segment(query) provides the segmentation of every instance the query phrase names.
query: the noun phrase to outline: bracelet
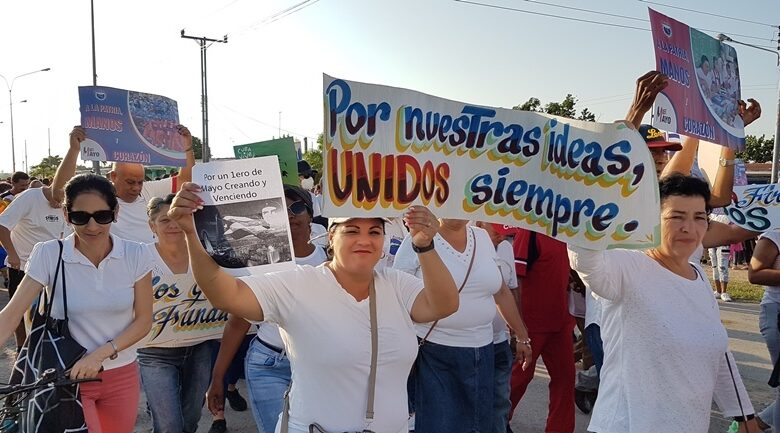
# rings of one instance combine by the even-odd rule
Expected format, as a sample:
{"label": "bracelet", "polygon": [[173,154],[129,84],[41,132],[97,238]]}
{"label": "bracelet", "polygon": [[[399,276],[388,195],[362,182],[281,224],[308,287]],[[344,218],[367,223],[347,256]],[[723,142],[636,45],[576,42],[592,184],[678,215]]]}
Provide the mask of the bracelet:
{"label": "bracelet", "polygon": [[193,150],[193,149],[194,148],[190,147],[186,149],[184,149],[184,151],[185,153]]}
{"label": "bracelet", "polygon": [[434,244],[433,239],[430,244],[428,246],[420,247],[416,246],[413,242],[412,245],[412,250],[419,254],[424,253],[430,251],[434,249]]}
{"label": "bracelet", "polygon": [[519,343],[526,346],[530,347],[531,345],[531,341],[530,337],[523,340],[518,340],[518,344]]}
{"label": "bracelet", "polygon": [[109,344],[110,344],[113,350],[113,352],[109,357],[110,360],[114,360],[117,359],[118,355],[118,350],[113,340],[109,340],[108,343]]}

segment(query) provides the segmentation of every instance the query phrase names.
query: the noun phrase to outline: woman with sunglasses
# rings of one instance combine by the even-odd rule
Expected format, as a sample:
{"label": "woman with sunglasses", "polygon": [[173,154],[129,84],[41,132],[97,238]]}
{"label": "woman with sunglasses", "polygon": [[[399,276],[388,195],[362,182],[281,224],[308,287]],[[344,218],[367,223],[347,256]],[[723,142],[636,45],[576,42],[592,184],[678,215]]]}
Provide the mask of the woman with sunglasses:
{"label": "woman with sunglasses", "polygon": [[[49,292],[61,253],[64,277],[68,293],[67,304],[70,332],[73,338],[88,351],[72,368],[70,374],[73,379],[98,378],[102,381],[81,384],[79,393],[89,433],[132,433],[135,423],[139,398],[139,376],[135,350],[129,349],[150,331],[152,318],[151,256],[144,245],[112,236],[109,229],[117,214],[117,200],[113,186],[107,179],[91,174],[73,177],[65,187],[64,215],[75,232],[63,240],[62,253],[58,239],[40,243],[34,247],[27,264],[26,273],[15,296],[0,313],[0,343],[5,341],[44,287]],[[64,319],[62,291],[58,283],[52,313],[55,318]]]}
{"label": "woman with sunglasses", "polygon": [[[195,433],[200,419],[204,393],[208,385],[212,351],[208,341],[193,344],[181,343],[175,347],[158,347],[152,342],[137,350],[141,377],[151,414],[153,433]],[[150,200],[147,206],[149,226],[158,242],[146,245],[153,259],[152,271],[153,291],[157,296],[171,295],[165,288],[176,287],[180,292],[189,293],[196,284],[189,267],[189,258],[183,233],[167,214],[174,195],[170,194],[164,198],[155,197]]]}
{"label": "woman with sunglasses", "polygon": [[[269,322],[261,322],[258,327],[257,334],[253,340],[245,358],[245,373],[252,411],[256,423],[262,432],[273,432],[282,409],[284,393],[290,385],[292,372],[289,359],[278,326]],[[327,254],[324,249],[310,243],[311,225],[313,213],[310,193],[299,186],[284,185],[284,190],[296,265],[317,266],[327,261]],[[250,326],[249,322],[232,314],[225,328],[207,396],[208,409],[215,415],[224,409],[224,378],[229,366]]]}
{"label": "woman with sunglasses", "polygon": [[[223,271],[205,251],[197,237],[192,215],[203,203],[198,194],[203,190],[195,184],[185,183],[177,195],[169,212],[186,234],[191,263],[197,283],[215,307],[251,321],[268,321],[279,325],[292,368],[292,384],[289,395],[288,423],[277,423],[277,432],[286,429],[291,433],[307,433],[317,424],[329,432],[351,432],[367,430],[385,433],[407,432],[408,413],[405,381],[418,350],[413,322],[424,323],[446,317],[458,309],[458,297],[456,285],[431,242],[440,225],[428,208],[413,206],[403,215],[420,258],[423,280],[393,269],[373,270],[381,257],[384,240],[384,218],[330,218],[329,236],[334,259],[316,267],[302,265],[287,271],[236,278]],[[369,387],[372,355],[372,328],[378,332],[376,381]],[[376,306],[377,327],[371,326],[370,305]],[[374,389],[376,400],[370,405],[368,389]],[[373,419],[367,412],[373,405]]]}

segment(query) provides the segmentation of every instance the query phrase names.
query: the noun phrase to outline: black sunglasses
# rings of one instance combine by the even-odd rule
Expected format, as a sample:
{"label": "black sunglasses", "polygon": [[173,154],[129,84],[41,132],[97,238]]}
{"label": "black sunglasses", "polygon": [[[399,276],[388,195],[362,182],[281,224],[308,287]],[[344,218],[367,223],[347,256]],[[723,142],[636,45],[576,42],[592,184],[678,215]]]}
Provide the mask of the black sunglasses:
{"label": "black sunglasses", "polygon": [[291,213],[295,215],[300,215],[308,211],[308,207],[304,202],[300,201],[296,202],[293,202],[291,205],[287,206],[288,213]]}
{"label": "black sunglasses", "polygon": [[94,219],[96,223],[103,225],[109,224],[114,221],[114,211],[110,210],[103,210],[91,213],[80,211],[68,212],[68,220],[71,224],[79,226],[88,224],[90,219]]}

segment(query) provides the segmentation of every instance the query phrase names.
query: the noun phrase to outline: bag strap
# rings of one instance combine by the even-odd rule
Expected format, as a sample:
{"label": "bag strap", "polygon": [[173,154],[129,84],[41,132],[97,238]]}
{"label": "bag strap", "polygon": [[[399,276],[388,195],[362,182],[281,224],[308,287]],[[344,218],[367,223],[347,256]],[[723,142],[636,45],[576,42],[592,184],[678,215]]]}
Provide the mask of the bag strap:
{"label": "bag strap", "polygon": [[372,347],[368,389],[368,394],[366,414],[366,430],[374,418],[374,405],[376,382],[376,376],[378,352],[378,326],[376,300],[375,277],[373,278],[369,287],[369,301],[370,319],[371,343]]}
{"label": "bag strap", "polygon": [[[47,320],[51,317],[51,313],[55,297],[55,292],[61,268],[64,275],[64,267],[62,256],[63,252],[63,244],[61,240],[57,240],[59,247],[59,254],[54,277],[52,283],[49,295],[44,298],[44,306],[45,316]],[[64,297],[63,296],[65,313],[65,319],[67,319],[67,305]],[[63,277],[63,287],[64,285],[64,276]]]}
{"label": "bag strap", "polygon": [[[740,410],[742,416],[742,420],[745,421],[746,417],[743,406],[741,400],[739,391],[736,383],[734,374],[730,360],[728,352],[723,355],[726,357],[727,364],[731,377]],[[749,431],[749,427],[745,427]]]}
{"label": "bag strap", "polygon": [[[366,425],[366,430],[373,421],[374,417],[374,408],[376,384],[376,376],[378,360],[378,324],[377,315],[375,281],[376,277],[374,277],[369,286],[369,300],[371,344],[372,345],[370,370],[369,375],[367,404],[365,417]],[[284,394],[280,431],[282,433],[288,433],[289,429],[289,397],[290,387],[288,387]]]}
{"label": "bag strap", "polygon": [[[463,281],[458,290],[459,295],[460,294],[467,282],[471,272],[473,265],[476,253],[476,237],[473,237],[473,242],[471,253],[471,257],[469,265],[465,276]],[[418,344],[418,348],[423,346],[440,320],[436,320],[431,326],[426,334]],[[473,231],[469,230],[470,234],[473,236]]]}

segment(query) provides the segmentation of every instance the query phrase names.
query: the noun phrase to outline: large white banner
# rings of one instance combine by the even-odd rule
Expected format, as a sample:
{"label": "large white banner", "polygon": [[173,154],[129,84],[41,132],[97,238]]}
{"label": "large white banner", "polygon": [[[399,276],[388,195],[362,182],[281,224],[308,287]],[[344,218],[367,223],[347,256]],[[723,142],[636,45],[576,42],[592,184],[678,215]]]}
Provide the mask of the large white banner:
{"label": "large white banner", "polygon": [[732,204],[726,208],[726,212],[731,222],[747,230],[758,232],[763,232],[772,229],[780,228],[780,185],[776,184],[733,186]]}
{"label": "large white banner", "polygon": [[342,80],[324,75],[323,215],[330,217],[364,216],[398,216],[411,204],[426,205],[439,217],[488,221],[527,228],[575,245],[600,249],[615,247],[642,248],[654,246],[658,242],[660,205],[653,160],[641,136],[623,123],[605,124],[580,121],[531,112],[478,106],[444,99],[405,89]]}

